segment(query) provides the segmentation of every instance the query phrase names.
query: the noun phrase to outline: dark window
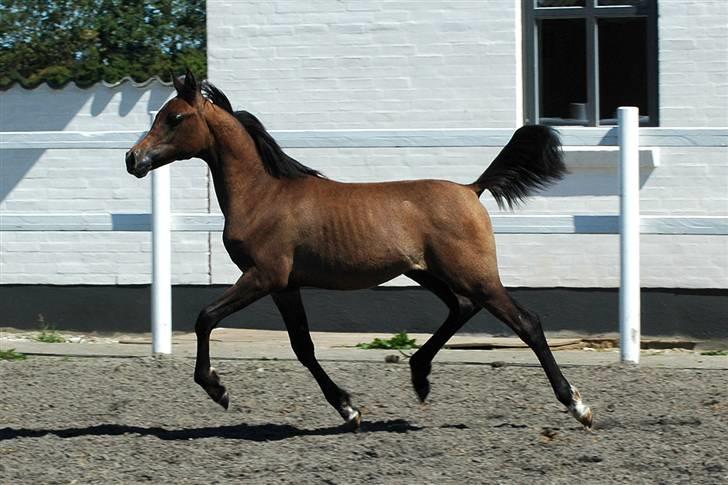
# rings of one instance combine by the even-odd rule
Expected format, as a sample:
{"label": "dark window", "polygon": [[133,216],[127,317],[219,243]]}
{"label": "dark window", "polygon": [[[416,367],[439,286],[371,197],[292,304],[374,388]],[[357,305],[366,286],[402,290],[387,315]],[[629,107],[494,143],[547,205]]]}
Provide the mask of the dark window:
{"label": "dark window", "polygon": [[533,123],[594,126],[616,124],[616,111],[619,106],[638,106],[640,113],[640,124],[648,126],[657,126],[657,27],[656,0],[524,0],[526,66],[527,121]]}
{"label": "dark window", "polygon": [[538,7],[557,7],[580,6],[584,6],[586,0],[538,0],[537,3]]}
{"label": "dark window", "polygon": [[551,118],[586,118],[586,112],[581,113],[579,107],[583,107],[587,101],[586,80],[586,48],[585,41],[586,26],[584,19],[544,19],[541,23],[539,31],[540,35],[541,81],[541,116]]}

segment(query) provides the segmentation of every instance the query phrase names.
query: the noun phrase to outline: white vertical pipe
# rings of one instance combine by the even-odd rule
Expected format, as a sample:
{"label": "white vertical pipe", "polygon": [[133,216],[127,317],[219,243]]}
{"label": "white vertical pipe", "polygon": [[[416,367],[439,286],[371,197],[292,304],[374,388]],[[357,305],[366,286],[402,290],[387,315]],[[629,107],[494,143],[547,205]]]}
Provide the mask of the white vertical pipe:
{"label": "white vertical pipe", "polygon": [[622,362],[639,363],[640,349],[640,311],[640,220],[639,197],[639,113],[637,107],[619,107],[618,112],[618,127],[620,154],[620,241],[621,267],[620,306],[620,353]]}
{"label": "white vertical pipe", "polygon": [[[171,284],[171,215],[170,192],[170,176],[169,165],[152,170],[152,257],[153,261],[152,276],[152,353],[170,354],[172,345]],[[155,113],[151,113],[154,118]]]}

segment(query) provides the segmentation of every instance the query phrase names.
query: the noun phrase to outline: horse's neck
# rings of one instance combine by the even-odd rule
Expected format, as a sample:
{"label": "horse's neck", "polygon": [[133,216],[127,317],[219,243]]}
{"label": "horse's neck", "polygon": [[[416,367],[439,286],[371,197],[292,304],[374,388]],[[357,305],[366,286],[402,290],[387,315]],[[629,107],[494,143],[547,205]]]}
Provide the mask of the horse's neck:
{"label": "horse's neck", "polygon": [[239,214],[248,214],[261,199],[261,195],[269,191],[271,186],[277,181],[265,171],[252,139],[237,121],[233,120],[234,124],[226,120],[221,123],[209,123],[215,141],[214,146],[206,160],[209,165],[219,205],[226,218]]}

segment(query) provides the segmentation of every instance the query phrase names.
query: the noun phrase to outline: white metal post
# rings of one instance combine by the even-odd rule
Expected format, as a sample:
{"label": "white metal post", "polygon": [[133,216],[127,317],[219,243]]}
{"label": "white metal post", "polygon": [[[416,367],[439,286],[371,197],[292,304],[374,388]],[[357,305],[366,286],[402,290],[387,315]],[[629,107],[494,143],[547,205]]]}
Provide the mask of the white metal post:
{"label": "white metal post", "polygon": [[[169,165],[152,170],[152,257],[153,261],[152,280],[152,353],[170,354],[172,349],[171,262],[171,215],[170,192],[170,176]],[[153,118],[156,113],[151,113]]]}
{"label": "white metal post", "polygon": [[618,112],[618,127],[620,155],[620,235],[621,272],[620,301],[620,353],[622,362],[639,363],[640,349],[640,314],[641,310],[640,299],[640,222],[639,193],[639,113],[637,107],[619,107]]}

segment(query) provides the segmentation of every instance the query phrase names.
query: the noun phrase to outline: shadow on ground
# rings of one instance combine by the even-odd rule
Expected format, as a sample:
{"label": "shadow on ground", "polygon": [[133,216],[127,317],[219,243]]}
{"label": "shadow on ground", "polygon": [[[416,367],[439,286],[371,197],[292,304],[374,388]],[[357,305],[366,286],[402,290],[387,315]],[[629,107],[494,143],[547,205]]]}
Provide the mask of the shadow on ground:
{"label": "shadow on ground", "polygon": [[[277,441],[299,436],[323,436],[350,433],[352,429],[346,425],[314,429],[301,429],[290,425],[272,424],[252,425],[242,424],[238,425],[170,430],[159,427],[150,428],[135,426],[115,424],[102,424],[80,428],[52,429],[24,429],[4,428],[0,430],[0,441],[18,438],[34,438],[51,435],[63,438],[72,438],[86,436],[114,436],[128,434],[137,434],[143,436],[153,436],[163,440],[187,440],[209,438],[223,438],[262,442],[267,441]],[[360,433],[385,432],[404,433],[424,429],[405,420],[393,420],[369,422],[362,423]]]}

